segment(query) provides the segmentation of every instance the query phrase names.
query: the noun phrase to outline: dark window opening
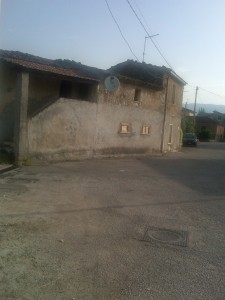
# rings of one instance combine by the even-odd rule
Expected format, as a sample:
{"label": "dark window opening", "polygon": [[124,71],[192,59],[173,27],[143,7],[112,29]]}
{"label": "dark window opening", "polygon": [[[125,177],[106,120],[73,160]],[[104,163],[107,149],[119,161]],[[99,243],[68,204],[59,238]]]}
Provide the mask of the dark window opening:
{"label": "dark window opening", "polygon": [[84,84],[80,83],[78,89],[78,98],[84,100],[89,100],[89,86],[86,84]]}
{"label": "dark window opening", "polygon": [[96,86],[87,83],[74,81],[70,81],[62,80],[61,83],[59,93],[59,97],[73,99],[81,100],[86,101],[90,101],[95,102],[96,98]]}
{"label": "dark window opening", "polygon": [[136,102],[140,102],[141,94],[141,90],[139,89],[135,89],[134,101]]}
{"label": "dark window opening", "polygon": [[68,81],[64,81],[64,79],[61,83],[60,90],[60,97],[65,98],[71,98],[72,96],[72,82]]}

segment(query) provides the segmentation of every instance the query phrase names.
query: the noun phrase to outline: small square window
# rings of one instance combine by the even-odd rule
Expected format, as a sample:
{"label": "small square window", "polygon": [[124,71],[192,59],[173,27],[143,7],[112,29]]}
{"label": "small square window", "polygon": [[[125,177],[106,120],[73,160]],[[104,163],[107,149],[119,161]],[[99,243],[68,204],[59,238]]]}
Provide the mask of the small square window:
{"label": "small square window", "polygon": [[135,89],[134,100],[136,102],[140,102],[141,96],[141,90],[139,89]]}
{"label": "small square window", "polygon": [[127,123],[121,123],[120,126],[120,133],[125,134],[129,133],[130,131],[130,125]]}
{"label": "small square window", "polygon": [[149,135],[150,133],[150,126],[148,125],[143,125],[141,130],[141,134],[145,135]]}

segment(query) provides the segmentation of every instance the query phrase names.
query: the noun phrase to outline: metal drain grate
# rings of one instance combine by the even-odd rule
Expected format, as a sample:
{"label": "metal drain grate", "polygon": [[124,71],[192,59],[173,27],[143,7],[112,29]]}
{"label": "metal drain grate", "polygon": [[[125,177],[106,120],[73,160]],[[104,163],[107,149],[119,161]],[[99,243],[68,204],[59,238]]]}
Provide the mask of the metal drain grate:
{"label": "metal drain grate", "polygon": [[155,227],[148,227],[145,232],[144,236],[142,240],[148,242],[157,242],[176,246],[187,247],[188,243],[188,233],[187,231],[175,230],[161,228]]}

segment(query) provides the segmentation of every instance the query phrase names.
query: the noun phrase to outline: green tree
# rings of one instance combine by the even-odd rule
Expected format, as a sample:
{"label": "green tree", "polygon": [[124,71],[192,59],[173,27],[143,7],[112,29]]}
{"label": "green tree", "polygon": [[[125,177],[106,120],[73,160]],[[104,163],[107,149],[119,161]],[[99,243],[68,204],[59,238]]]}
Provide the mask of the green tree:
{"label": "green tree", "polygon": [[195,124],[194,120],[194,116],[185,116],[182,118],[181,125],[181,126],[183,133],[186,133],[195,132],[194,124]]}

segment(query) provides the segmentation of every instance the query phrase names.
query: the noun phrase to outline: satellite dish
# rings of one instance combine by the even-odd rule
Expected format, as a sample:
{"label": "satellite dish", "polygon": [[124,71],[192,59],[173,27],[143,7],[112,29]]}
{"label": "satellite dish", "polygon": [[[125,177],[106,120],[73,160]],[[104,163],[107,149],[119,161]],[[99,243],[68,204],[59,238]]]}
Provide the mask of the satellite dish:
{"label": "satellite dish", "polygon": [[110,76],[106,77],[106,78],[104,82],[105,89],[110,92],[116,91],[119,87],[120,83],[117,77],[113,76]]}

